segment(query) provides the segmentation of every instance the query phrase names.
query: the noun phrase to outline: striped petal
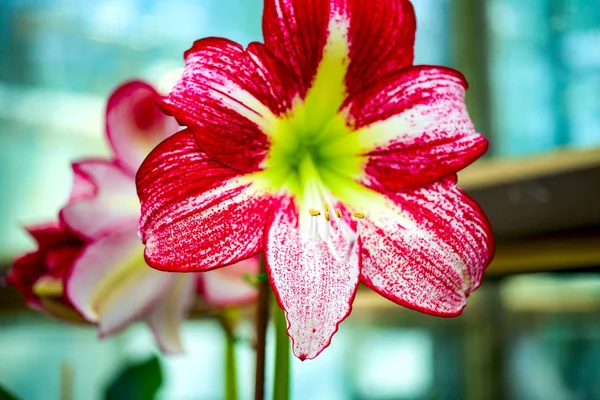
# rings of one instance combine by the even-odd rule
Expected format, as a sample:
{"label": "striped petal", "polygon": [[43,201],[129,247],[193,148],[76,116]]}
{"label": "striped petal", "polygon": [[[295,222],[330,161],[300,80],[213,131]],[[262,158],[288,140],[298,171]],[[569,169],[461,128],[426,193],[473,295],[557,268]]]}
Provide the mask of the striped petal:
{"label": "striped petal", "polygon": [[389,196],[388,206],[369,210],[369,215],[362,227],[362,260],[361,281],[387,298],[399,304],[434,315],[450,316],[459,315],[466,303],[467,296],[480,285],[484,269],[488,266],[494,254],[494,245],[490,226],[483,212],[471,198],[455,185],[455,180],[448,179],[430,186]]}
{"label": "striped petal", "polygon": [[151,311],[145,319],[151,329],[162,352],[166,354],[178,354],[183,353],[183,347],[181,343],[180,333],[180,329],[194,300],[197,274],[174,274],[165,295]]}
{"label": "striped petal", "polygon": [[285,62],[300,87],[302,99],[312,85],[319,65],[323,59],[324,49],[331,33],[341,30],[347,32],[341,39],[347,42],[343,46],[349,48],[349,63],[345,81],[348,93],[352,93],[393,71],[412,65],[416,23],[413,9],[409,0],[381,0],[375,1],[353,0],[265,0],[263,23],[263,32],[266,46],[278,57]]}
{"label": "striped petal", "polygon": [[96,239],[123,226],[123,224],[138,222],[139,214],[139,203],[135,195],[135,182],[131,175],[112,162],[101,160],[87,160],[73,164],[73,168],[80,177],[84,177],[95,186],[96,192],[94,196],[87,196],[79,197],[73,200],[62,209],[60,213],[61,222],[84,238]]}
{"label": "striped petal", "polygon": [[291,101],[296,91],[294,81],[289,78],[284,66],[265,49],[264,45],[257,43],[251,43],[245,51],[241,45],[226,39],[216,38],[206,38],[197,41],[185,54],[186,65],[182,76],[169,95],[164,101],[163,105],[167,112],[171,113],[180,123],[196,130],[196,140],[207,153],[224,163],[245,171],[256,171],[264,158],[268,147],[268,141],[264,131],[270,130],[275,116],[280,114],[291,107]]}
{"label": "striped petal", "polygon": [[75,307],[87,320],[97,323],[100,335],[105,336],[119,331],[140,318],[160,301],[170,286],[172,278],[171,274],[154,270],[146,265],[143,258],[143,247],[137,236],[137,225],[130,225],[105,236],[87,246],[75,262],[66,282],[66,295]]}
{"label": "striped petal", "polygon": [[181,131],[163,142],[146,158],[137,175],[138,194],[142,204],[140,227],[143,240],[146,245],[145,255],[149,264],[158,269],[174,271],[204,271],[245,259],[260,251],[266,217],[271,201],[256,185],[240,176],[239,172],[211,158],[198,147],[191,131]]}
{"label": "striped petal", "polygon": [[359,254],[358,246],[354,246],[354,250],[347,261],[338,261],[332,254],[330,249],[324,241],[310,237],[310,233],[299,229],[298,211],[292,199],[284,198],[279,205],[278,211],[273,213],[268,223],[268,231],[265,254],[269,278],[279,304],[285,310],[288,323],[288,333],[291,339],[294,354],[302,360],[314,358],[331,343],[331,339],[339,325],[350,313],[353,300],[355,296],[359,280]]}
{"label": "striped petal", "polygon": [[434,182],[463,168],[481,156],[487,149],[487,140],[476,132],[468,114],[464,101],[467,83],[459,72],[444,67],[413,67],[388,76],[378,81],[374,85],[350,98],[347,103],[347,110],[359,142],[367,156],[366,175],[362,183],[378,191],[389,190],[394,191],[417,187]]}
{"label": "striped petal", "polygon": [[226,267],[207,272],[200,275],[200,281],[198,284],[198,288],[204,299],[208,304],[214,307],[227,307],[244,305],[255,301],[257,297],[257,291],[255,287],[249,284],[246,278],[247,275],[255,275],[259,273],[259,257],[255,256]]}
{"label": "striped petal", "polygon": [[160,97],[153,87],[144,82],[138,81],[131,81],[120,86],[113,92],[108,101],[106,112],[106,129],[108,138],[119,163],[133,175],[136,171],[147,154],[160,142],[178,130],[178,125],[174,119],[165,115],[159,108],[157,104]]}

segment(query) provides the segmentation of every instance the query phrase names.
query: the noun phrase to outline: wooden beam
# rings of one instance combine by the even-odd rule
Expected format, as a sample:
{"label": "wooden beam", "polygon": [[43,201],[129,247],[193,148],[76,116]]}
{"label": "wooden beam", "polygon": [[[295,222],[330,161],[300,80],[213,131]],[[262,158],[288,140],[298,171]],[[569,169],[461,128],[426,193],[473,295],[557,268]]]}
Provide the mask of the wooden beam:
{"label": "wooden beam", "polygon": [[543,313],[573,315],[591,313],[597,313],[600,309],[600,279],[597,275],[589,276],[574,275],[567,278],[563,275],[545,275],[523,275],[505,282],[501,289],[502,301],[507,311],[531,315]]}
{"label": "wooden beam", "polygon": [[565,149],[542,155],[518,159],[484,159],[467,168],[459,173],[459,185],[469,191],[473,191],[531,180],[538,178],[564,174],[600,166],[600,148],[584,150]]}
{"label": "wooden beam", "polygon": [[548,157],[543,166],[527,161],[509,166],[502,164],[493,164],[482,174],[496,180],[492,186],[475,188],[467,184],[467,192],[474,198],[487,214],[497,239],[502,240],[547,235],[562,231],[586,230],[595,227],[600,233],[600,151],[588,151],[577,156],[564,154],[555,158]]}
{"label": "wooden beam", "polygon": [[512,274],[525,273],[555,271],[593,267],[600,267],[600,228],[598,233],[580,237],[564,237],[517,241],[512,243],[499,244],[497,248],[496,257],[486,272],[486,276],[503,276]]}

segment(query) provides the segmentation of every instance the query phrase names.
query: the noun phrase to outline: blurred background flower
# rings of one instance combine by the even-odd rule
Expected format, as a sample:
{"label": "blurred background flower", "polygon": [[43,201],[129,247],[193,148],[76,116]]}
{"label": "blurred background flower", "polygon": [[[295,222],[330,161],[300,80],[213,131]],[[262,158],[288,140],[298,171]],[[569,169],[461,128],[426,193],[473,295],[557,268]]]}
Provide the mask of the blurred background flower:
{"label": "blurred background flower", "polygon": [[[400,309],[359,291],[354,311],[328,351],[311,363],[293,364],[293,393],[295,398],[360,399],[600,399],[600,280],[596,274],[600,263],[600,52],[600,3],[586,0],[414,0],[418,20],[416,62],[458,67],[469,79],[468,103],[477,129],[491,140],[489,156],[460,174],[460,183],[486,210],[498,240],[497,256],[482,285],[461,317],[448,321]],[[19,226],[48,220],[68,199],[71,182],[70,162],[76,158],[108,155],[103,122],[106,97],[116,84],[131,77],[143,78],[159,88],[169,88],[183,67],[182,54],[195,39],[212,35],[228,37],[243,44],[260,38],[261,0],[147,0],[5,0],[0,3],[0,251],[1,266],[7,269],[16,255],[33,248],[33,242]],[[117,339],[99,344],[92,329],[62,325],[26,310],[17,292],[4,287],[0,291],[0,383],[24,399],[43,399],[59,390],[60,365],[66,361],[73,369],[74,398],[101,398],[103,388],[130,360],[145,360],[153,350],[151,336],[139,326]],[[198,318],[182,329],[189,355],[173,360],[160,359],[165,379],[159,397],[167,399],[220,399],[224,340],[215,321]],[[239,346],[240,392],[252,394],[253,357],[251,347],[242,341]]]}
{"label": "blurred background flower", "polygon": [[7,275],[5,281],[20,292],[29,307],[40,310],[58,318],[75,322],[84,322],[85,320],[75,309],[65,294],[64,283],[74,262],[80,255],[86,242],[69,230],[56,223],[27,227],[26,230],[35,241],[38,249],[17,258]]}

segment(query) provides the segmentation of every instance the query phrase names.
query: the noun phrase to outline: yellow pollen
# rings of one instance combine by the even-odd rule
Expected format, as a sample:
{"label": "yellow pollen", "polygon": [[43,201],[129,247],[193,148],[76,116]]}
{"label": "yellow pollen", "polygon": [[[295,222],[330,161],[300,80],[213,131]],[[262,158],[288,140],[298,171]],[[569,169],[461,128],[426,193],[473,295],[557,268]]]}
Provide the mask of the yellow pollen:
{"label": "yellow pollen", "polygon": [[309,208],[309,214],[314,217],[314,216],[318,216],[321,215],[320,211],[311,208],[310,210]]}
{"label": "yellow pollen", "polygon": [[361,219],[365,219],[363,218],[365,217],[363,213],[359,212],[354,212],[353,215],[355,218]]}
{"label": "yellow pollen", "polygon": [[59,279],[47,276],[45,276],[38,279],[35,283],[32,288],[34,294],[40,297],[61,297],[64,291],[63,282]]}
{"label": "yellow pollen", "polygon": [[335,211],[337,218],[341,218],[341,214],[342,216],[340,209],[338,208],[336,208]]}
{"label": "yellow pollen", "polygon": [[325,212],[329,212],[330,211],[330,207],[328,203],[326,201],[324,204],[324,208]]}
{"label": "yellow pollen", "polygon": [[326,221],[330,221],[330,213],[329,211],[325,211],[325,217]]}

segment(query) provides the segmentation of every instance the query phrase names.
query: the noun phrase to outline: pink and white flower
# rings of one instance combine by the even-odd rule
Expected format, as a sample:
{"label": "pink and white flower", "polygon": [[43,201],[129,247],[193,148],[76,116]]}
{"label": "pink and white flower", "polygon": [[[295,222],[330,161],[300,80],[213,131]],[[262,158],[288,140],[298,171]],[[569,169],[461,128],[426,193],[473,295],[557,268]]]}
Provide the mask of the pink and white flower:
{"label": "pink and white flower", "polygon": [[160,144],[145,160],[137,175],[137,190],[142,203],[141,231],[148,263],[157,269],[171,271],[208,271],[264,251],[269,278],[280,306],[285,310],[294,354],[301,359],[315,358],[330,342],[340,322],[348,316],[360,281],[393,302],[434,315],[455,316],[462,312],[468,295],[480,285],[483,272],[493,256],[494,246],[490,226],[482,210],[456,184],[456,173],[486,152],[487,140],[476,132],[463,101],[467,84],[461,73],[445,67],[412,66],[416,16],[409,0],[265,0],[263,26],[265,43],[251,43],[247,48],[224,38],[207,38],[196,41],[185,54],[185,71],[173,90],[162,102],[162,108],[188,127]]}
{"label": "pink and white flower", "polygon": [[139,165],[147,154],[155,145],[179,129],[174,119],[164,115],[156,105],[159,95],[150,85],[138,81],[133,81],[120,86],[108,100],[106,126],[108,138],[114,153],[113,160],[91,159],[73,164],[74,178],[73,193],[69,202],[60,212],[61,223],[87,241],[65,279],[65,293],[70,302],[86,320],[97,324],[101,337],[120,331],[134,321],[142,319],[151,327],[162,350],[168,353],[182,352],[179,334],[179,328],[195,298],[199,280],[211,290],[203,290],[203,298],[209,305],[220,306],[240,305],[255,300],[255,290],[244,282],[243,273],[257,273],[258,264],[255,259],[244,260],[234,267],[240,273],[233,275],[218,271],[204,274],[176,274],[159,271],[148,267],[144,259],[144,249],[138,234],[140,207],[136,194],[134,177]]}

